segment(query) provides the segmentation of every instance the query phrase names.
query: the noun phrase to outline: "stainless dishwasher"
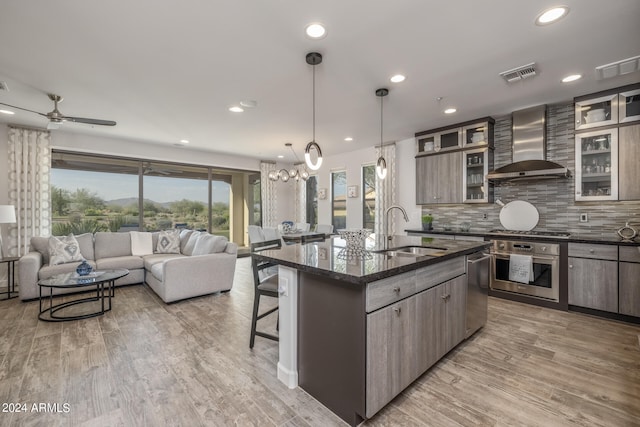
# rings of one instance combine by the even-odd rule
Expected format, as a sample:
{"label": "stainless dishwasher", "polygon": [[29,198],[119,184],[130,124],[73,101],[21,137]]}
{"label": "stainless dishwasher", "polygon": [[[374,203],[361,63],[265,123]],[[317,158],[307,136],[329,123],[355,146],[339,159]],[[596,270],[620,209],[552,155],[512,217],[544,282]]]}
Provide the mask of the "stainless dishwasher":
{"label": "stainless dishwasher", "polygon": [[465,338],[468,338],[479,329],[485,325],[487,317],[488,292],[490,280],[490,265],[491,255],[478,252],[467,257],[467,275],[468,283],[466,307],[466,334]]}

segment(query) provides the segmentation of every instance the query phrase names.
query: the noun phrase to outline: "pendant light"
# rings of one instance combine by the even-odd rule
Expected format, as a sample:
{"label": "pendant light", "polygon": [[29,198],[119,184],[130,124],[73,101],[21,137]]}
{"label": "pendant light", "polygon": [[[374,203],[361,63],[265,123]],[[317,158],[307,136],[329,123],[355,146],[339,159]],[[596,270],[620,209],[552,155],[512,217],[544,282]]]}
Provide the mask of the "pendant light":
{"label": "pendant light", "polygon": [[[289,148],[292,152],[294,156],[295,160],[294,167],[288,170],[284,168],[277,172],[273,171],[269,172],[268,177],[270,180],[275,181],[281,180],[283,182],[287,182],[291,179],[307,181],[310,175],[306,168],[299,160],[298,156],[293,149],[291,143],[285,143],[285,147]],[[301,164],[303,165],[302,169],[297,168],[296,166]]]}
{"label": "pendant light", "polygon": [[389,91],[385,88],[380,88],[375,91],[376,96],[380,97],[380,156],[377,161],[376,168],[376,172],[377,176],[381,179],[385,179],[387,172],[387,166],[386,161],[382,153],[383,147],[383,97],[387,96]]}
{"label": "pendant light", "polygon": [[[311,52],[306,55],[306,61],[308,64],[313,66],[313,115],[313,134],[312,141],[307,144],[304,156],[306,165],[312,170],[318,170],[321,166],[323,158],[322,157],[322,153],[320,147],[315,140],[315,66],[322,62],[322,54],[315,52]],[[317,159],[315,165],[311,159],[311,149],[315,149],[317,153]]]}

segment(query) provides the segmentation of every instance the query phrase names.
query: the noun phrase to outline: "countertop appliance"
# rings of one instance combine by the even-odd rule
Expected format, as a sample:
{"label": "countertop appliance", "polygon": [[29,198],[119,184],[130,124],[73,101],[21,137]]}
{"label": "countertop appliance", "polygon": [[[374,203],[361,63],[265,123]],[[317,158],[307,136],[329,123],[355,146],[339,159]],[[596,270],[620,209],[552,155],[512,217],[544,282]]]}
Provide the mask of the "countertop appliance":
{"label": "countertop appliance", "polygon": [[[491,278],[491,289],[505,291],[532,296],[549,300],[559,303],[559,273],[560,245],[556,243],[521,241],[494,240],[491,252],[493,259],[493,266]],[[532,274],[528,283],[522,283],[510,279],[511,263],[516,261],[511,255],[523,255],[531,257],[531,266]]]}
{"label": "countertop appliance", "polygon": [[490,267],[491,255],[480,252],[467,257],[467,274],[468,284],[466,308],[466,334],[465,338],[469,338],[474,333],[486,324],[487,318],[488,291],[490,282]]}

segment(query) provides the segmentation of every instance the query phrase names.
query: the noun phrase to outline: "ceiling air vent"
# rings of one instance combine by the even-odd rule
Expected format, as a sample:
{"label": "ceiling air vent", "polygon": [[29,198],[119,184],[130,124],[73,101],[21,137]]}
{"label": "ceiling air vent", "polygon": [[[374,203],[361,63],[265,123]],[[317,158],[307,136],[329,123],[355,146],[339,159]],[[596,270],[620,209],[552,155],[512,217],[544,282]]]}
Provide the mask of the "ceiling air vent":
{"label": "ceiling air vent", "polygon": [[522,80],[526,78],[535,76],[536,74],[535,63],[531,63],[529,64],[499,73],[499,75],[505,79],[509,83],[511,83]]}
{"label": "ceiling air vent", "polygon": [[599,66],[595,68],[597,77],[599,79],[604,79],[626,74],[634,72],[640,70],[640,56],[636,56],[631,58],[625,59],[612,63]]}

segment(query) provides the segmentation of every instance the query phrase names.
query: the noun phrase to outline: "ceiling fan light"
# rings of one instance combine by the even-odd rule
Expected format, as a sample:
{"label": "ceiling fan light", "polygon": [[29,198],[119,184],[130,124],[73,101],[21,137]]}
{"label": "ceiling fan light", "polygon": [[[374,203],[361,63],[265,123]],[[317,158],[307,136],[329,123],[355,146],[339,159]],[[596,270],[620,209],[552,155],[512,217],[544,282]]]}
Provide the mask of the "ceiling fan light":
{"label": "ceiling fan light", "polygon": [[381,179],[385,179],[387,174],[387,166],[386,161],[383,156],[380,156],[377,161],[376,168],[376,172],[377,176]]}
{"label": "ceiling fan light", "polygon": [[[322,153],[319,145],[314,141],[310,141],[307,145],[305,149],[305,162],[307,166],[312,170],[318,170],[321,166],[323,158],[322,157]],[[310,154],[312,148],[317,151],[317,155],[316,164],[313,163],[311,157],[311,152]]]}

